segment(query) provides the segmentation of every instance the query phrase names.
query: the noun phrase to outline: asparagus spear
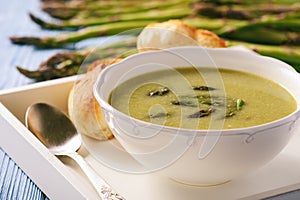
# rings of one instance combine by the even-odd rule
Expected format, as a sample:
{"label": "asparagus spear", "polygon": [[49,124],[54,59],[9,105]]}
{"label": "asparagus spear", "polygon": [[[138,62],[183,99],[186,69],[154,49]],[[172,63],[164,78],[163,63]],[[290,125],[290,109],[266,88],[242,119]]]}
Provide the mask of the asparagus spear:
{"label": "asparagus spear", "polygon": [[67,2],[67,0],[41,0],[41,2],[45,3],[52,2],[50,3],[61,2]]}
{"label": "asparagus spear", "polygon": [[[117,9],[122,12],[123,9],[128,12],[136,12],[133,10],[146,10],[150,9],[168,7],[174,5],[188,4],[192,2],[192,0],[170,0],[165,2],[157,1],[148,1],[142,2],[134,0],[126,0],[122,1],[102,1],[86,2],[84,1],[79,3],[77,2],[72,2],[67,4],[63,3],[54,3],[44,4],[41,9],[53,17],[67,19],[85,11],[93,13],[101,13],[101,11],[104,11],[104,14],[111,9],[114,8],[114,12]],[[64,12],[71,13],[69,14],[64,14]]]}
{"label": "asparagus spear", "polygon": [[300,33],[292,32],[280,32],[280,31],[267,28],[258,26],[259,27],[248,26],[250,27],[245,27],[232,31],[220,33],[219,35],[226,38],[248,42],[264,44],[277,45],[289,44],[292,45],[300,45]]}
{"label": "asparagus spear", "polygon": [[45,7],[44,5],[44,9],[50,16],[61,19],[79,18],[96,17],[110,16],[112,15],[128,13],[132,13],[151,10],[152,9],[159,9],[163,8],[166,9],[173,6],[186,5],[187,5],[193,1],[191,0],[171,0],[173,1],[159,2],[153,2],[152,0],[151,4],[142,4],[138,6],[115,6],[108,8],[110,9],[104,8],[91,8],[75,9],[65,8],[65,6],[55,7]]}
{"label": "asparagus spear", "polygon": [[220,34],[224,32],[233,31],[238,29],[249,25],[249,23],[248,21],[240,20],[236,20],[232,19],[230,20],[205,18],[201,17],[193,17],[191,18],[183,18],[182,20],[187,24],[190,26],[200,29],[205,29],[209,30],[214,31],[214,32],[219,31],[219,35]]}
{"label": "asparagus spear", "polygon": [[44,9],[44,11],[48,13],[51,16],[55,18],[62,19],[69,19],[77,15],[78,11],[79,10],[72,10],[68,9],[70,10],[57,9],[47,8],[49,9]]}
{"label": "asparagus spear", "polygon": [[217,5],[242,5],[247,6],[252,5],[256,5],[258,6],[262,4],[279,5],[291,5],[299,3],[299,1],[297,0],[260,0],[199,0],[196,2],[203,3],[211,3]]}
{"label": "asparagus spear", "polygon": [[67,21],[65,21],[61,23],[54,23],[46,22],[30,13],[30,15],[31,19],[42,27],[44,28],[51,29],[62,29],[77,28],[90,26],[94,25],[98,25],[105,24],[113,22],[138,21],[143,20],[154,20],[161,21],[166,20],[172,18],[180,18],[185,17],[191,14],[191,9],[187,7],[181,7],[183,6],[179,7],[170,8],[167,10],[153,10],[145,12],[139,12],[133,13],[121,14],[117,16],[112,16],[92,18],[92,17],[85,19],[78,19]]}
{"label": "asparagus spear", "polygon": [[224,5],[216,6],[214,4],[206,3],[194,3],[193,7],[194,7],[195,11],[200,15],[213,18],[224,18],[239,19],[246,20],[255,19],[262,16],[262,15],[271,14],[278,14],[294,12],[296,13],[300,11],[300,5],[296,4],[292,6],[290,5],[274,5],[270,6],[269,4],[254,5],[240,6],[232,5],[234,6],[228,6]]}
{"label": "asparagus spear", "polygon": [[[55,8],[72,9],[76,10],[89,9],[87,10],[92,9],[92,10],[96,9],[109,8],[115,6],[123,7],[124,6],[128,6],[135,7],[140,5],[144,5],[159,4],[160,2],[156,0],[152,1],[144,1],[142,2],[133,0],[113,1],[115,0],[108,1],[104,1],[100,0],[102,1],[71,1],[67,3],[59,2],[49,3],[45,3],[42,5],[42,9],[47,8]],[[173,1],[178,2],[178,0],[170,0],[171,2]]]}
{"label": "asparagus spear", "polygon": [[234,46],[241,45],[251,49],[256,52],[262,55],[273,57],[281,60],[292,65],[299,73],[300,71],[300,67],[299,69],[300,63],[300,47],[286,46],[276,46],[270,45],[256,44],[244,42],[228,40],[228,42],[227,40],[229,46]]}
{"label": "asparagus spear", "polygon": [[258,43],[270,44],[277,45],[285,44],[300,45],[300,20],[294,19],[281,19],[277,17],[270,16],[266,16],[261,20],[257,20],[256,22],[252,22],[241,20],[223,20],[217,19],[197,18],[185,19],[184,21],[188,24],[197,28],[202,28],[214,31],[216,33],[221,37],[236,40]]}
{"label": "asparagus spear", "polygon": [[[290,18],[290,15],[288,15],[283,19],[279,19],[275,17],[275,18],[271,16],[266,16],[256,24],[260,26],[263,26],[271,28],[278,30],[284,30],[289,31],[300,32],[300,18],[298,19],[294,18]],[[299,12],[298,14],[300,14]]]}
{"label": "asparagus spear", "polygon": [[80,41],[84,39],[95,37],[106,35],[111,35],[120,33],[131,29],[135,29],[137,33],[141,30],[139,28],[143,27],[154,21],[130,21],[128,22],[118,22],[91,27],[84,28],[76,32],[72,32],[58,35],[53,37],[46,37],[42,38],[36,37],[10,37],[11,41],[16,44],[22,44],[33,45],[40,48],[57,48],[65,46],[67,44],[76,42]]}
{"label": "asparagus spear", "polygon": [[126,57],[136,52],[136,36],[114,44],[94,49],[95,48],[88,48],[83,50],[79,50],[70,52],[64,52],[58,53],[52,56],[48,59],[40,64],[37,70],[28,70],[22,67],[17,66],[17,70],[22,74],[27,77],[39,81],[48,80],[52,79],[65,77],[77,74],[86,72],[86,66],[92,63],[97,60],[100,60],[108,58],[121,58]]}
{"label": "asparagus spear", "polygon": [[157,0],[148,1],[128,0],[116,0],[102,1],[104,0],[98,1],[86,1],[82,0],[84,1],[70,1],[67,3],[45,3],[44,2],[43,7],[49,7],[53,8],[58,7],[56,8],[73,9],[80,10],[85,9],[92,10],[106,8],[110,8],[114,6],[121,7],[134,7],[155,6],[153,5],[158,6],[166,4],[187,3],[189,3],[193,1],[191,0],[169,0],[168,2],[164,2]]}

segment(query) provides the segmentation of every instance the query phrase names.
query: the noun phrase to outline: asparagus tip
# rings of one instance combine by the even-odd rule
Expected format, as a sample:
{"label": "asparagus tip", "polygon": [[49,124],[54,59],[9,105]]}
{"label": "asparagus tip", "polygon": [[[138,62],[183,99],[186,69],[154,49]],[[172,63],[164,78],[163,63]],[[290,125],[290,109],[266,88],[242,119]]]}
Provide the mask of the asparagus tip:
{"label": "asparagus tip", "polygon": [[34,14],[30,13],[29,12],[29,16],[32,21],[41,26],[43,26],[45,23],[43,20],[35,16]]}
{"label": "asparagus tip", "polygon": [[16,68],[20,73],[29,78],[39,80],[41,78],[39,73],[38,73],[35,71],[31,71],[19,66],[16,66]]}
{"label": "asparagus tip", "polygon": [[17,37],[11,36],[13,37],[10,37],[11,42],[15,44],[19,44],[26,45],[24,44],[34,45],[38,45],[40,42],[40,38],[34,37]]}
{"label": "asparagus tip", "polygon": [[12,43],[17,44],[28,44],[28,42],[34,40],[38,38],[26,37],[15,37],[13,36],[8,39],[10,39]]}
{"label": "asparagus tip", "polygon": [[33,22],[34,22],[43,28],[50,29],[62,29],[62,26],[59,24],[47,22],[38,17],[31,13],[29,13],[29,16]]}
{"label": "asparagus tip", "polygon": [[36,47],[37,48],[42,48],[40,49],[47,48],[57,48],[63,46],[59,43],[57,43],[53,42],[53,38],[48,38],[30,37],[10,37],[11,42],[15,44],[24,45],[32,45]]}

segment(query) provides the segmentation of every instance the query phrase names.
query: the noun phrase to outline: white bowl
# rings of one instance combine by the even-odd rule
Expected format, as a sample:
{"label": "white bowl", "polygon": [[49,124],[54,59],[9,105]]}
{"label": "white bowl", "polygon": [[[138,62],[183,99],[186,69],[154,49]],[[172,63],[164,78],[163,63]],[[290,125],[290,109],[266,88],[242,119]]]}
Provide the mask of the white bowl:
{"label": "white bowl", "polygon": [[[150,171],[158,170],[169,177],[183,183],[199,185],[212,185],[226,182],[257,169],[272,160],[286,145],[292,136],[294,127],[300,116],[300,76],[292,67],[276,59],[261,56],[249,51],[228,48],[218,49],[195,47],[180,47],[165,50],[142,53],[128,57],[123,61],[107,68],[100,74],[94,88],[94,94],[102,109],[106,119],[115,137],[121,144],[133,157]],[[210,67],[222,66],[220,67],[243,71],[259,75],[279,83],[293,95],[297,103],[297,109],[291,114],[281,119],[262,125],[247,128],[220,130],[193,130],[168,127],[138,120],[120,112],[111,106],[108,102],[109,96],[113,89],[124,81],[136,76],[164,68],[183,67],[191,67],[189,66]]]}

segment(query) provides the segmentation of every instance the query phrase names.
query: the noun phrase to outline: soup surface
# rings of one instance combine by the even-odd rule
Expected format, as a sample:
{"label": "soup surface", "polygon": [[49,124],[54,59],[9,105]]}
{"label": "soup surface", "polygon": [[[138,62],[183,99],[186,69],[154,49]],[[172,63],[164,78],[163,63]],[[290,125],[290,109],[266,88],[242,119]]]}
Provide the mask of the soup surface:
{"label": "soup surface", "polygon": [[272,81],[256,75],[233,70],[218,68],[204,68],[184,67],[186,68],[167,69],[141,75],[128,80],[121,84],[111,92],[109,103],[118,110],[140,120],[169,126],[193,129],[224,129],[248,127],[266,123],[279,119],[295,111],[296,107],[296,102],[289,92],[278,84]]}

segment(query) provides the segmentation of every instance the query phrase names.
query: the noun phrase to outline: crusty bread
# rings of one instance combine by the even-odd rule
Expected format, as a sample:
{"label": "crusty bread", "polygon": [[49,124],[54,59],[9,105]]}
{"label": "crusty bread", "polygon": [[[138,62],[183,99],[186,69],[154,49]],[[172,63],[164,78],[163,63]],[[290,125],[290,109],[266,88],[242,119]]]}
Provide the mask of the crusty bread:
{"label": "crusty bread", "polygon": [[169,21],[158,23],[149,24],[149,25],[145,27],[138,37],[137,42],[137,47],[139,51],[156,50],[168,48],[178,46],[196,46],[198,42],[194,40],[194,33],[196,30],[195,28],[188,26],[179,20],[169,20]]}
{"label": "crusty bread", "polygon": [[84,77],[76,82],[73,87],[69,95],[68,104],[68,109],[69,115],[76,127],[79,132],[95,139],[102,140],[106,140],[112,138],[113,136],[105,120],[100,107],[97,101],[94,97],[93,92],[93,86],[96,80],[98,75],[102,69],[108,66],[113,63],[117,62],[121,59],[115,59],[111,60],[101,60],[97,61],[89,66],[88,71]]}
{"label": "crusty bread", "polygon": [[143,51],[163,49],[172,47],[185,46],[192,46],[215,47],[226,47],[225,42],[215,34],[207,30],[200,30],[202,29],[197,30],[196,28],[189,26],[180,20],[169,20],[169,21],[158,23],[149,24],[149,25],[145,27],[138,37],[137,42],[137,47],[140,52]]}
{"label": "crusty bread", "polygon": [[221,48],[226,47],[226,43],[214,33],[210,31],[202,29],[197,29],[195,33],[195,39],[198,43],[199,46],[208,47],[217,48]]}

